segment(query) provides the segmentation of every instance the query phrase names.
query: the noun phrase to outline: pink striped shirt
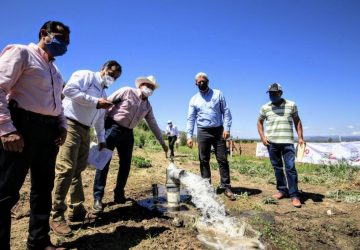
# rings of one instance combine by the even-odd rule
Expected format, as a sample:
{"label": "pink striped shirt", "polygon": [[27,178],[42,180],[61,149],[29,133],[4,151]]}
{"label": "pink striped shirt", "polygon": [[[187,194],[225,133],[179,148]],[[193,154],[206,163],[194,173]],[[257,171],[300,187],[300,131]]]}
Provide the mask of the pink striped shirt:
{"label": "pink striped shirt", "polygon": [[8,109],[7,102],[12,99],[18,102],[18,107],[29,111],[45,115],[56,116],[60,116],[62,126],[66,128],[66,123],[63,114],[61,99],[61,94],[64,81],[59,71],[53,62],[49,60],[47,53],[35,44],[31,42],[28,46],[24,45],[7,45],[0,55],[0,136],[16,131],[11,119],[10,113]]}

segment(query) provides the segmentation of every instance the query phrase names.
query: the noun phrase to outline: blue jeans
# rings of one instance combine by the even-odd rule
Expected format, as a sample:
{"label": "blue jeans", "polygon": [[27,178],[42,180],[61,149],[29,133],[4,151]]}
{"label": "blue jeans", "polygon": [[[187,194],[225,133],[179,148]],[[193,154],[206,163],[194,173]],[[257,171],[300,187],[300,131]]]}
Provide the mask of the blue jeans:
{"label": "blue jeans", "polygon": [[[133,130],[123,127],[119,125],[111,119],[107,118],[105,123],[106,133],[105,131],[106,142],[107,148],[111,150],[117,149],[118,154],[119,158],[119,169],[117,177],[117,181],[116,186],[114,190],[114,198],[117,199],[124,197],[124,188],[126,184],[130,170],[132,154],[134,142]],[[103,199],[107,176],[111,159],[106,165],[103,170],[96,170],[93,192],[94,192],[94,200],[101,200]]]}
{"label": "blue jeans", "polygon": [[[292,198],[299,198],[298,185],[298,179],[297,172],[295,166],[295,150],[293,144],[271,143],[267,146],[271,163],[274,169],[276,179],[276,183],[278,191],[286,195],[288,195]],[[283,161],[285,165],[286,178],[284,172]]]}

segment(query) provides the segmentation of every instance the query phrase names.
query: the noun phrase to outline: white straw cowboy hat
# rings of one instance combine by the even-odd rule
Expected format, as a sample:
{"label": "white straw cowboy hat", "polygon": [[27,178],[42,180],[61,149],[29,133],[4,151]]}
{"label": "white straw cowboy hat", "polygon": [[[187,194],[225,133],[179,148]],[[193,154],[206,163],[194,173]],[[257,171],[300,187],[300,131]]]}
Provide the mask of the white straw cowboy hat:
{"label": "white straw cowboy hat", "polygon": [[144,77],[143,76],[136,78],[135,83],[136,87],[139,88],[142,83],[146,83],[150,84],[154,86],[154,89],[156,89],[160,87],[158,83],[156,81],[155,77],[151,75],[150,76]]}

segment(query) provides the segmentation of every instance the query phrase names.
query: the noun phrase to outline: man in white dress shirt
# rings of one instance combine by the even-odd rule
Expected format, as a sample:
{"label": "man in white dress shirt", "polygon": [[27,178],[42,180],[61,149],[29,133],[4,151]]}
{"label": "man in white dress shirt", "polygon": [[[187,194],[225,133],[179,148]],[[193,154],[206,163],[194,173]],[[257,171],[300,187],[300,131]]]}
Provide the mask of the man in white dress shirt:
{"label": "man in white dress shirt", "polygon": [[166,130],[166,134],[168,137],[170,152],[171,150],[170,156],[173,157],[174,155],[174,145],[177,139],[179,133],[177,128],[176,125],[173,124],[171,120],[168,120]]}
{"label": "man in white dress shirt", "polygon": [[86,168],[90,142],[90,127],[94,126],[96,133],[100,150],[106,147],[104,123],[105,110],[113,106],[113,104],[107,100],[105,89],[111,85],[121,74],[122,70],[118,62],[112,60],[105,63],[100,72],[94,72],[87,70],[80,70],[73,73],[69,81],[64,88],[63,93],[65,97],[63,101],[64,114],[67,120],[68,131],[68,135],[64,144],[60,149],[56,162],[56,168],[55,185],[53,191],[53,196],[52,209],[50,221],[50,226],[54,233],[61,236],[70,236],[72,232],[65,218],[65,212],[67,208],[65,201],[68,191],[70,191],[69,198],[69,204],[68,219],[73,222],[78,221],[83,221],[87,213],[83,204],[85,199],[82,185],[81,172]]}

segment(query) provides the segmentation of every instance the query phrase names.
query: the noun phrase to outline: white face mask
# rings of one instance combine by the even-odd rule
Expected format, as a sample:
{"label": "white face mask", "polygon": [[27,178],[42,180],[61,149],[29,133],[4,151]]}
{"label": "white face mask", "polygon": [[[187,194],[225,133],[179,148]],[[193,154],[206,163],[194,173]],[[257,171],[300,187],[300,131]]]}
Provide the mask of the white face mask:
{"label": "white face mask", "polygon": [[106,87],[110,87],[115,81],[116,80],[112,77],[108,75],[104,75],[103,80],[103,82]]}
{"label": "white face mask", "polygon": [[141,88],[141,91],[144,96],[147,97],[151,96],[153,94],[153,90],[145,86]]}

